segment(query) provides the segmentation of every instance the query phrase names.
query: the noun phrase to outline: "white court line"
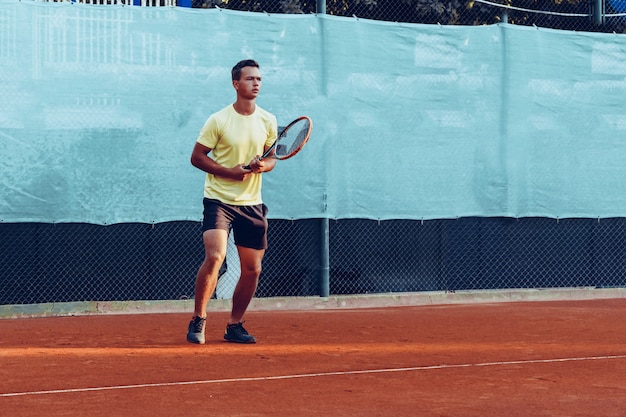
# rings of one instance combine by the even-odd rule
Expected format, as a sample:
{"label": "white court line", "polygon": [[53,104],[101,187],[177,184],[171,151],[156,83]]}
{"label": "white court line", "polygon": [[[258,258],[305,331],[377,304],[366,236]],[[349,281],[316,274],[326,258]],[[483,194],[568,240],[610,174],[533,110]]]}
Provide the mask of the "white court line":
{"label": "white court line", "polygon": [[54,394],[73,393],[143,388],[177,386],[211,384],[238,382],[265,381],[321,377],[328,376],[339,376],[384,373],[417,371],[460,368],[516,365],[546,363],[554,363],[584,361],[610,360],[615,359],[626,359],[626,355],[610,355],[606,356],[599,356],[564,358],[505,361],[476,363],[460,364],[448,364],[412,367],[392,368],[314,373],[258,377],[253,377],[207,380],[174,382],[143,384],[100,387],[65,389],[6,393],[0,393],[0,397],[11,397]]}

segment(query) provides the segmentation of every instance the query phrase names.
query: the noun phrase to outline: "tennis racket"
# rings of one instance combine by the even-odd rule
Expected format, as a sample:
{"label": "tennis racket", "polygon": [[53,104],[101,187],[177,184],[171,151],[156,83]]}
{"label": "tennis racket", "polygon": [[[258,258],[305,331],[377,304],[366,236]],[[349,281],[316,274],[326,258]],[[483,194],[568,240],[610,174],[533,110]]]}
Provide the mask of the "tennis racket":
{"label": "tennis racket", "polygon": [[[308,141],[312,131],[312,122],[310,118],[306,116],[300,116],[284,128],[270,148],[260,157],[260,160],[271,157],[281,160],[289,159],[298,153]],[[250,169],[249,165],[242,167],[245,169]]]}

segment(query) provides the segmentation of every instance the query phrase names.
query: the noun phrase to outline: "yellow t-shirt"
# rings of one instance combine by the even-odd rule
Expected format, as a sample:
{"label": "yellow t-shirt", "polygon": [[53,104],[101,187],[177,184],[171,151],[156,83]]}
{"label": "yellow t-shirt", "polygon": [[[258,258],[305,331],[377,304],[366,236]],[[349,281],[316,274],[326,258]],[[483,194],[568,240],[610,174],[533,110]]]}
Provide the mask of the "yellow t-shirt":
{"label": "yellow t-shirt", "polygon": [[[197,142],[211,149],[210,155],[218,164],[230,168],[240,164],[248,164],[255,155],[262,155],[265,146],[271,146],[277,137],[277,121],[275,116],[257,105],[254,113],[246,116],[235,112],[233,105],[229,106],[210,116],[200,131]],[[246,181],[237,181],[208,174],[205,179],[204,194],[206,198],[216,199],[224,203],[234,205],[254,205],[262,203],[261,189],[262,183],[262,174],[251,175]]]}

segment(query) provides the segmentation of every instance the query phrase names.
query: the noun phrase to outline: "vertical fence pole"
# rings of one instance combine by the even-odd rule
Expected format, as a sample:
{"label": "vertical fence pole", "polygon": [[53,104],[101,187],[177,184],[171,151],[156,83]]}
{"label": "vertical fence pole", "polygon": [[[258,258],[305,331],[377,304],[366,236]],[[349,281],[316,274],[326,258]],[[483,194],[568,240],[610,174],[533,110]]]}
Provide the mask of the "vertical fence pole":
{"label": "vertical fence pole", "polygon": [[330,293],[330,270],[329,263],[330,265],[329,236],[329,218],[322,218],[320,221],[321,238],[320,247],[320,265],[319,288],[320,297],[329,297]]}
{"label": "vertical fence pole", "polygon": [[319,291],[320,297],[328,297],[330,294],[330,223],[327,218],[325,219],[320,219],[320,264],[319,287]]}
{"label": "vertical fence pole", "polygon": [[[320,221],[321,242],[320,243],[320,264],[319,287],[319,293],[321,297],[328,297],[330,294],[330,259],[329,236],[329,218],[322,218]],[[322,29],[322,40],[322,71],[323,93],[326,94],[325,67],[325,34]],[[316,12],[319,14],[326,14],[326,0],[317,0],[316,5]],[[326,201],[324,203],[324,212],[326,212]],[[326,200],[326,194],[323,198]],[[324,23],[320,22],[321,26]]]}
{"label": "vertical fence pole", "polygon": [[325,14],[326,12],[326,0],[317,0],[316,5],[316,12],[319,14]]}
{"label": "vertical fence pole", "polygon": [[593,9],[592,13],[593,23],[599,26],[603,24],[604,23],[605,1],[606,0],[592,0],[592,9]]}

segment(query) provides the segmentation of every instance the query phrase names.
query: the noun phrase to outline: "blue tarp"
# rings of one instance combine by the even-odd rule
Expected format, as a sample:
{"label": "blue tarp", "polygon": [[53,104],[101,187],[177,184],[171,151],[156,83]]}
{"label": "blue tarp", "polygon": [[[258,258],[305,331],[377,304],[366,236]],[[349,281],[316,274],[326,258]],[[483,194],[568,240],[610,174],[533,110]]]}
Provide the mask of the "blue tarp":
{"label": "blue tarp", "polygon": [[83,222],[101,224],[201,219],[203,173],[192,167],[188,157],[205,118],[235,100],[229,70],[238,60],[251,57],[260,61],[264,84],[258,104],[276,114],[281,125],[304,113],[314,120],[313,137],[303,152],[264,176],[264,199],[270,208],[269,218],[295,219],[306,218],[432,219],[470,216],[625,217],[626,209],[626,35],[569,32],[505,25],[472,27],[402,24],[320,15],[270,15],[211,9],[121,7],[0,0],[0,222]]}

